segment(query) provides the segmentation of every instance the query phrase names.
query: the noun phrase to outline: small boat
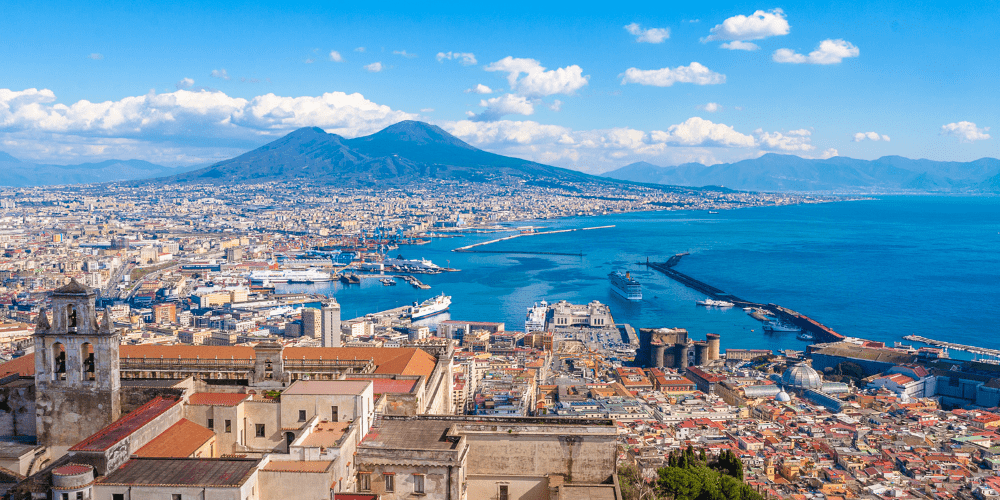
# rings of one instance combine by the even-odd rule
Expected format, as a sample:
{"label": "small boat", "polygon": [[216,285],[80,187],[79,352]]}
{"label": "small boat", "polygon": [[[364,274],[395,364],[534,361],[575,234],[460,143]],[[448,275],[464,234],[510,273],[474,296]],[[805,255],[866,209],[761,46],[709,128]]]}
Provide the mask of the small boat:
{"label": "small boat", "polygon": [[798,340],[807,341],[813,341],[814,337],[811,333],[803,331],[804,332],[799,333],[797,337]]}
{"label": "small boat", "polygon": [[696,304],[700,306],[711,307],[717,307],[724,308],[733,307],[735,304],[731,302],[720,300],[716,300],[708,298],[701,301],[696,301]]}
{"label": "small boat", "polygon": [[385,286],[394,286],[397,284],[395,280],[391,278],[383,278],[379,280],[382,282],[381,283]]}
{"label": "small boat", "polygon": [[801,332],[801,328],[793,325],[789,325],[780,321],[774,320],[764,322],[763,327],[764,331],[768,333]]}
{"label": "small boat", "polygon": [[710,211],[707,213],[712,214],[719,214],[719,212],[717,211]]}

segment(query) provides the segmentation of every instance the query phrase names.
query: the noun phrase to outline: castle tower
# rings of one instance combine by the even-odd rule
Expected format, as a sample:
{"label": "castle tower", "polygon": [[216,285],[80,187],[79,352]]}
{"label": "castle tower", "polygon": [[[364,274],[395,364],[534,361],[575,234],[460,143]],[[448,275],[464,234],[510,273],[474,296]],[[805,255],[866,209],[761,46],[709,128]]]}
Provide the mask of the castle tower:
{"label": "castle tower", "polygon": [[96,295],[95,291],[74,281],[54,291],[51,298],[52,323],[48,322],[46,313],[40,313],[35,334],[36,433],[38,444],[65,450],[93,434],[118,419],[121,413],[119,355],[120,335],[114,331],[107,311],[99,324],[95,309]]}

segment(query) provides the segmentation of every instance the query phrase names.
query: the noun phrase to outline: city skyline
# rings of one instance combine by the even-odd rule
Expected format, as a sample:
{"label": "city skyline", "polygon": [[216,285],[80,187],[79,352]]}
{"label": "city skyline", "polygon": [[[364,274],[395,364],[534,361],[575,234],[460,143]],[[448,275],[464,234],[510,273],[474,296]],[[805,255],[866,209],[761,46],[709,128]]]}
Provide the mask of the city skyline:
{"label": "city skyline", "polygon": [[601,15],[531,9],[445,6],[372,10],[306,4],[295,12],[258,5],[207,5],[182,9],[141,4],[124,10],[110,5],[80,7],[59,3],[9,10],[2,27],[11,43],[1,50],[8,70],[0,87],[0,150],[26,161],[60,163],[136,158],[171,166],[207,163],[235,156],[306,125],[349,137],[366,135],[404,119],[432,122],[481,149],[590,173],[605,172],[637,160],[664,165],[729,162],[775,152],[818,158],[835,155],[869,159],[890,155],[960,162],[996,155],[990,129],[997,102],[986,80],[995,59],[974,36],[990,31],[979,6],[873,4],[860,8],[839,4],[800,6],[754,4],[664,7]]}

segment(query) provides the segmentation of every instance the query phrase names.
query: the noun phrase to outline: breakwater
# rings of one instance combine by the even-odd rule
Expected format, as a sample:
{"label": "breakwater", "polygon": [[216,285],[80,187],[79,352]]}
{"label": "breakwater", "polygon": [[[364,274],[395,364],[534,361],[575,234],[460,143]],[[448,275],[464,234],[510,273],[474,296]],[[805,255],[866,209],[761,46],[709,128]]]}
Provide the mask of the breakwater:
{"label": "breakwater", "polygon": [[529,231],[487,241],[469,245],[453,249],[452,252],[469,253],[519,254],[552,255],[583,256],[582,251],[577,253],[563,252],[537,251],[499,250],[484,250],[476,248],[522,237],[548,235],[601,229],[614,228],[614,225],[567,229],[547,231]]}
{"label": "breakwater", "polygon": [[736,306],[744,308],[749,307],[768,311],[781,320],[799,327],[805,332],[811,333],[817,342],[832,342],[845,339],[843,335],[807,316],[790,309],[771,303],[765,304],[746,300],[673,269],[688,252],[673,255],[665,262],[653,262],[648,260],[643,264],[664,274],[674,280],[690,288],[703,293],[713,299],[731,302]]}

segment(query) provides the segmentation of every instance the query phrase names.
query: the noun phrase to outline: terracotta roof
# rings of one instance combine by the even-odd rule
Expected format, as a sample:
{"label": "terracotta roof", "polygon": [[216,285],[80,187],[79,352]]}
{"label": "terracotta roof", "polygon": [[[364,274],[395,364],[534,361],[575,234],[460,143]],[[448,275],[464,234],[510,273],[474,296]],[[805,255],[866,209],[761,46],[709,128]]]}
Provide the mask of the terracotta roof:
{"label": "terracotta roof", "polygon": [[189,420],[182,419],[134,453],[136,456],[143,457],[168,458],[179,458],[190,457],[207,442],[215,436],[213,431]]}
{"label": "terracotta roof", "polygon": [[70,451],[105,451],[114,445],[141,428],[180,402],[180,399],[170,399],[163,397],[157,397],[148,403],[119,419],[71,448]]}
{"label": "terracotta roof", "polygon": [[311,447],[332,447],[337,443],[350,427],[350,424],[346,422],[320,422],[314,427],[312,431],[301,443],[302,446]]}
{"label": "terracotta roof", "polygon": [[89,465],[75,464],[68,464],[57,468],[52,471],[52,474],[64,476],[82,474],[93,471],[93,467]]}
{"label": "terracotta roof", "polygon": [[[289,359],[338,359],[347,360],[354,359],[365,360],[372,359],[377,366],[375,373],[384,374],[419,375],[429,378],[436,364],[435,358],[423,350],[416,348],[393,348],[351,347],[332,348],[326,347],[289,347],[284,350],[284,358]],[[121,345],[120,350],[120,358],[172,358],[235,359],[250,360],[255,359],[254,347],[244,346],[220,346],[148,345]],[[34,376],[34,354],[29,354],[0,365],[0,376],[16,372],[23,376]]]}
{"label": "terracotta roof", "polygon": [[231,393],[195,393],[190,396],[188,404],[195,405],[230,406],[236,406],[249,397],[249,394]]}
{"label": "terracotta roof", "polygon": [[270,461],[262,470],[266,471],[287,472],[326,473],[334,462],[331,461]]}
{"label": "terracotta roof", "polygon": [[373,390],[374,394],[384,394],[388,393],[399,394],[406,394],[411,393],[416,385],[417,380],[400,380],[380,378],[374,378],[352,377],[347,380],[371,380],[373,383]]}

